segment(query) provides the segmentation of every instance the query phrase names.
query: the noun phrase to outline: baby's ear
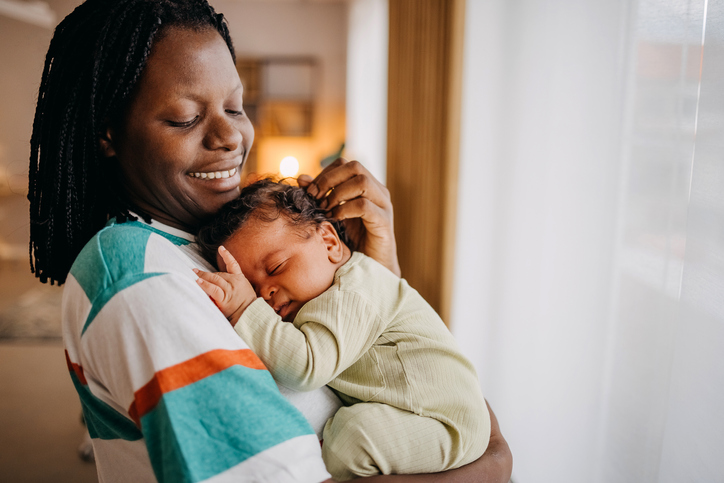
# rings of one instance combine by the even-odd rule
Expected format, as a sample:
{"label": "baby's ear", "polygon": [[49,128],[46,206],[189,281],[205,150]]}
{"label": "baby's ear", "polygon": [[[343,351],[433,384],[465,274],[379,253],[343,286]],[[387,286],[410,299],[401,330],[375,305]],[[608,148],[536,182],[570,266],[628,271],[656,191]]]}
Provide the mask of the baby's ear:
{"label": "baby's ear", "polygon": [[341,241],[336,231],[331,223],[324,221],[317,227],[317,231],[320,235],[327,249],[330,262],[337,264],[343,259],[344,255],[343,243]]}

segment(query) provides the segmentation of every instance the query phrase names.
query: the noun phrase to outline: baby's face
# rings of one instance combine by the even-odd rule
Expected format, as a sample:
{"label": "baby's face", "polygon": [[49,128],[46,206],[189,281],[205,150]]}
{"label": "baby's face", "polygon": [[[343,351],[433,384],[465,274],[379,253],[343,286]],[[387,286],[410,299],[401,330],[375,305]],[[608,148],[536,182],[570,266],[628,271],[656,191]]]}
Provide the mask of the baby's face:
{"label": "baby's face", "polygon": [[325,230],[335,230],[327,223],[318,228],[291,226],[283,216],[270,223],[252,219],[242,226],[224,245],[238,261],[243,273],[252,285],[257,295],[261,297],[286,321],[292,321],[301,307],[310,300],[320,295],[332,285],[338,264],[330,258],[329,237]]}

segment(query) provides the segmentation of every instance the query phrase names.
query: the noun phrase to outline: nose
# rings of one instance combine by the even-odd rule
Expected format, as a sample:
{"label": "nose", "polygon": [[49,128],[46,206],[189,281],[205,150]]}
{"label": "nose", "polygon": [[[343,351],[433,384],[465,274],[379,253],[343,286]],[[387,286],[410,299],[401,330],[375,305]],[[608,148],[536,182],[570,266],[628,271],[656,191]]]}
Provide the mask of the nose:
{"label": "nose", "polygon": [[216,116],[211,120],[205,139],[205,144],[208,149],[222,149],[230,151],[234,151],[238,150],[243,140],[243,136],[232,118],[225,112]]}
{"label": "nose", "polygon": [[270,301],[274,295],[278,291],[277,287],[272,284],[263,284],[260,288],[259,292],[259,296],[260,296],[266,301]]}

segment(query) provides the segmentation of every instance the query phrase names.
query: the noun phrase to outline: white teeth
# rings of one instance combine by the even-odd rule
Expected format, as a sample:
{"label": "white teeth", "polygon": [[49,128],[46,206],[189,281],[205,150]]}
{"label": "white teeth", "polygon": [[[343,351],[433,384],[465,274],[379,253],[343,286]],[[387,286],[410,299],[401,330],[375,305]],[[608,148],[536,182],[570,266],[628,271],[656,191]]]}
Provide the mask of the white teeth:
{"label": "white teeth", "polygon": [[215,179],[228,178],[234,176],[237,171],[237,167],[227,171],[209,172],[197,172],[189,173],[189,175],[196,178],[207,179]]}

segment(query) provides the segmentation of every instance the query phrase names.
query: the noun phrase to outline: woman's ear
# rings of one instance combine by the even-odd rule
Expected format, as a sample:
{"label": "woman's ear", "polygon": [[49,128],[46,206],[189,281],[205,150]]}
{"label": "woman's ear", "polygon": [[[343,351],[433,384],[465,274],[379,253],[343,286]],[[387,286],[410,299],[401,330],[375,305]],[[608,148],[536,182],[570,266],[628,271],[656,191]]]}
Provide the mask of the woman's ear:
{"label": "woman's ear", "polygon": [[111,127],[107,127],[100,135],[99,140],[99,145],[101,153],[106,157],[112,157],[116,156],[116,152],[113,143],[114,134]]}
{"label": "woman's ear", "polygon": [[336,231],[331,223],[324,221],[317,228],[317,232],[319,233],[323,240],[327,249],[328,255],[328,259],[333,263],[338,263],[344,259],[344,245],[341,241]]}

